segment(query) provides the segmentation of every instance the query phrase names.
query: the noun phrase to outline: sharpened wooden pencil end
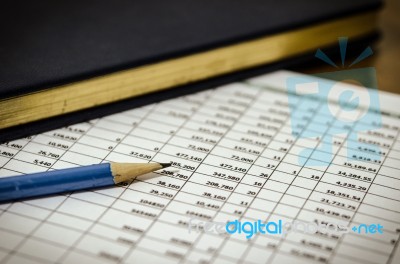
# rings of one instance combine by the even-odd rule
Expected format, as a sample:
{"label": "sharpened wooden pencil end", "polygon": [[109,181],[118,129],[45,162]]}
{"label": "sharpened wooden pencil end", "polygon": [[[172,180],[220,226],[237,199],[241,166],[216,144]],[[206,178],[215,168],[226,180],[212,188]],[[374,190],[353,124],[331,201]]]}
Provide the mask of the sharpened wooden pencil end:
{"label": "sharpened wooden pencil end", "polygon": [[111,172],[114,178],[114,182],[115,184],[131,180],[141,175],[155,171],[164,168],[171,166],[171,163],[118,163],[112,162],[110,165],[111,169]]}

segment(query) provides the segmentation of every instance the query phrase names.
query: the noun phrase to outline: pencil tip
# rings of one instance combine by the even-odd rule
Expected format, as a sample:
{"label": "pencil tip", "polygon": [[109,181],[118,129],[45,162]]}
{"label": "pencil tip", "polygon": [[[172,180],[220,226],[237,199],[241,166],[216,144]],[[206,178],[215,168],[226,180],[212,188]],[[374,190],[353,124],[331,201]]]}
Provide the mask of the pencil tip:
{"label": "pencil tip", "polygon": [[173,164],[171,163],[161,163],[159,164],[163,167],[161,168],[166,168],[171,166]]}

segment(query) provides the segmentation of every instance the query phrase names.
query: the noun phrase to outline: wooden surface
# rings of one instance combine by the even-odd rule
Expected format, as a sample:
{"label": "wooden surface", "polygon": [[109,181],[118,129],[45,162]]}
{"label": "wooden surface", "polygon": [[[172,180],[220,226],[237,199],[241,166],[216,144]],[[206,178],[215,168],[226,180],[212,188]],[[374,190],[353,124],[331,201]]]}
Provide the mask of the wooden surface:
{"label": "wooden surface", "polygon": [[[379,13],[379,28],[382,34],[381,39],[372,47],[374,54],[369,58],[358,64],[353,68],[368,67],[375,66],[377,73],[378,85],[378,89],[395,93],[400,94],[400,14],[400,0],[387,0],[381,11]],[[299,67],[295,67],[294,70],[309,74],[335,71],[336,69],[328,65],[321,63],[321,64],[310,66],[303,65]],[[338,61],[335,57],[333,61]]]}
{"label": "wooden surface", "polygon": [[400,0],[388,0],[380,14],[380,27],[383,33],[382,40],[377,44],[378,51],[374,64],[377,70],[379,89],[400,94],[400,14],[399,16],[400,8]]}

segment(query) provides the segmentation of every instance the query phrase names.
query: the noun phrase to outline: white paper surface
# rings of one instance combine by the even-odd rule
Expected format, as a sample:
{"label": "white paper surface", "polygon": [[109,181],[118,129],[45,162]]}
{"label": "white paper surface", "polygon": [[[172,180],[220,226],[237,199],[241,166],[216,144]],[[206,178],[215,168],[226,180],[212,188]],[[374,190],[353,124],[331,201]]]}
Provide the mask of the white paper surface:
{"label": "white paper surface", "polygon": [[[294,137],[291,132],[288,98],[283,80],[294,73],[281,71],[246,81],[128,111],[0,145],[0,176],[3,177],[110,161],[123,162],[174,162],[173,167],[161,172],[144,176],[124,186],[69,194],[0,205],[0,263],[313,263],[399,263],[400,207],[400,185],[399,96],[381,92],[380,103],[386,113],[382,118],[383,128],[374,131],[380,133],[360,132],[358,139],[379,144],[384,155],[380,163],[347,160],[346,136],[334,135],[334,160],[326,166],[298,166],[298,156],[305,147],[316,148],[311,158],[317,159],[325,154],[317,149],[321,141]],[[230,235],[199,232],[188,228],[189,222],[274,221],[334,222],[350,226],[354,224],[380,224],[384,226],[384,234],[362,234],[350,233],[338,236],[319,234],[290,233],[286,235],[257,234],[248,241],[243,234]],[[312,129],[324,135],[334,133],[334,129],[324,123],[325,117],[318,115],[319,101],[298,97],[297,118],[310,117],[304,129]]]}

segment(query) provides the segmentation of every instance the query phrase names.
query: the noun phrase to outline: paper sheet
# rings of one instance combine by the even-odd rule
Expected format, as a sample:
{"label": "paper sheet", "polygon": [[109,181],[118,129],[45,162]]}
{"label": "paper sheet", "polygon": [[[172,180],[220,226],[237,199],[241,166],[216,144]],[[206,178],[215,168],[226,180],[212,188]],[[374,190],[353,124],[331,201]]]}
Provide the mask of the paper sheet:
{"label": "paper sheet", "polygon": [[[0,176],[2,177],[111,161],[124,162],[173,162],[173,167],[159,172],[147,175],[123,186],[80,192],[0,205],[0,263],[313,263],[399,263],[400,207],[400,146],[399,135],[400,121],[398,104],[400,96],[381,93],[380,104],[385,113],[382,117],[383,127],[375,130],[360,132],[356,141],[367,142],[380,147],[382,155],[381,161],[347,160],[346,134],[335,134],[335,122],[325,123],[346,113],[341,112],[334,116],[325,116],[319,112],[320,99],[301,96],[295,97],[296,120],[304,120],[302,131],[310,130],[322,134],[316,138],[295,137],[292,133],[292,117],[283,80],[293,73],[282,71],[241,82],[147,106],[0,145]],[[344,226],[376,225],[367,235],[362,227],[360,233],[351,230],[346,234],[289,232],[278,234],[256,233],[249,240],[244,233],[228,234],[222,224],[235,221],[243,223],[270,222],[339,223]],[[328,138],[333,138],[333,161],[327,165],[308,166],[326,154],[320,146]],[[315,148],[304,167],[299,164],[299,156],[305,148]],[[376,232],[379,224],[383,227],[383,233]],[[363,158],[363,149],[358,154]]]}

